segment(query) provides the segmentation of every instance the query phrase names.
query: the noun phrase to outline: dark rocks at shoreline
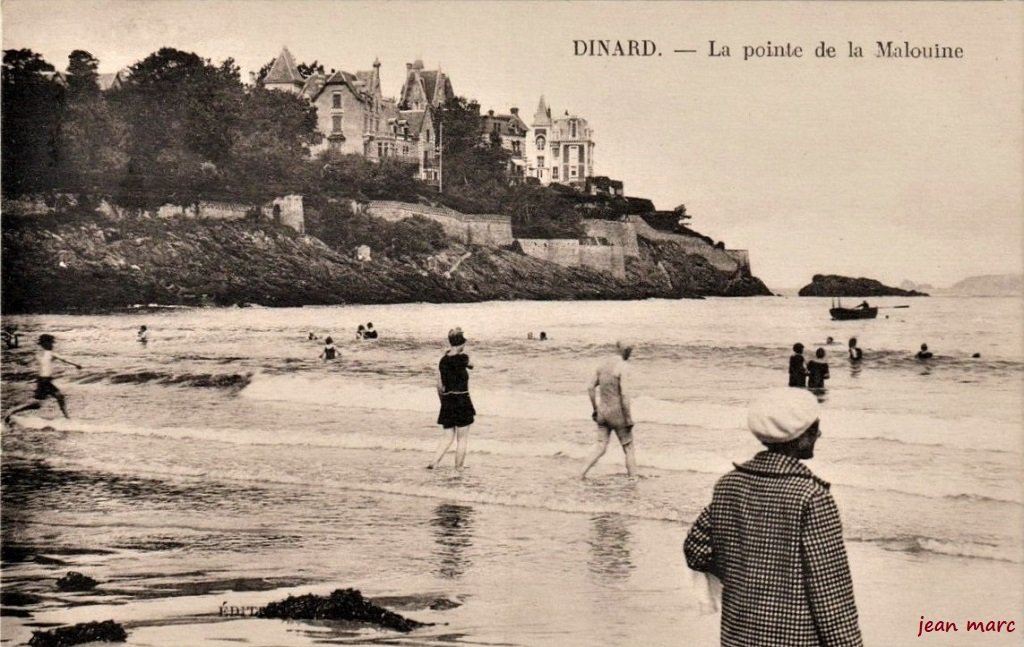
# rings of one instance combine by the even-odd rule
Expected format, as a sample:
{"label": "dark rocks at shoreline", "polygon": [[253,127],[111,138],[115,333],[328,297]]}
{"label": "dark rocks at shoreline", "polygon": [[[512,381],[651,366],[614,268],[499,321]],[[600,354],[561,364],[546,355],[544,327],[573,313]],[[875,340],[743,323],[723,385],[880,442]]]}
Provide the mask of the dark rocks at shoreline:
{"label": "dark rocks at shoreline", "polygon": [[430,624],[409,619],[366,600],[358,589],[337,589],[327,597],[310,594],[295,597],[291,596],[280,602],[269,603],[258,612],[258,617],[300,620],[336,620],[366,622],[385,628],[405,633]]}
{"label": "dark rocks at shoreline", "polygon": [[95,642],[126,642],[127,634],[122,625],[110,620],[100,622],[81,623],[70,626],[44,631],[34,631],[32,637],[28,643],[30,647],[67,647],[84,643]]}
{"label": "dark rocks at shoreline", "polygon": [[802,297],[873,297],[892,296],[915,297],[924,297],[930,295],[914,290],[906,290],[885,285],[875,279],[861,278],[853,278],[836,275],[823,275],[817,274],[812,277],[812,282],[800,289],[798,295]]}
{"label": "dark rocks at shoreline", "polygon": [[475,302],[497,300],[615,300],[770,295],[763,283],[746,273],[726,273],[715,269],[701,256],[687,253],[670,242],[642,241],[641,259],[628,258],[625,280],[592,269],[563,267],[506,249],[467,246],[451,241],[448,248],[429,256],[389,258],[375,254],[372,261],[358,261],[353,254],[333,250],[315,237],[301,235],[286,227],[233,221],[158,220],[141,219],[113,222],[98,216],[5,219],[3,230],[3,312],[8,313],[99,313],[125,310],[135,304],[195,306],[229,306],[253,304],[274,307],[313,305]]}
{"label": "dark rocks at shoreline", "polygon": [[96,580],[81,573],[75,571],[71,571],[66,574],[57,580],[56,585],[59,590],[67,592],[74,591],[86,591],[95,588],[97,584]]}

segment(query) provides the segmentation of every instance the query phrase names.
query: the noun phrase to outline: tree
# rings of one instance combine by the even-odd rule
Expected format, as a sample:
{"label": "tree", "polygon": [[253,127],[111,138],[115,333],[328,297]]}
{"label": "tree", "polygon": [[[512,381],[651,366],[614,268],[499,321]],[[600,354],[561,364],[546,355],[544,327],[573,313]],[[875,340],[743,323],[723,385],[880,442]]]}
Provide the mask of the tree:
{"label": "tree", "polygon": [[477,102],[461,97],[454,97],[441,106],[438,117],[443,134],[441,141],[443,165],[443,192],[477,203],[482,210],[493,211],[497,209],[501,198],[508,190],[507,171],[510,154],[499,146],[489,145],[481,140],[480,125],[480,108]]}
{"label": "tree", "polygon": [[57,143],[59,136],[65,89],[54,80],[55,68],[36,53],[28,49],[14,50],[4,50],[2,73],[2,104],[0,108],[0,129],[2,133],[2,166],[3,192],[8,195],[16,195],[47,190],[55,185],[59,177],[59,153]]}
{"label": "tree", "polygon": [[99,61],[86,51],[76,49],[69,54],[67,71],[68,93],[72,98],[84,95],[94,95],[99,94],[98,74],[97,72]]}
{"label": "tree", "polygon": [[304,62],[298,64],[297,67],[298,72],[305,78],[307,78],[315,73],[324,74],[325,72],[324,66],[315,59],[312,63],[308,64]]}
{"label": "tree", "polygon": [[571,199],[548,187],[525,183],[515,187],[507,193],[501,204],[501,212],[511,216],[514,236],[524,238],[578,238],[583,235],[582,221]]}
{"label": "tree", "polygon": [[170,48],[163,48],[130,67],[131,74],[123,87],[109,95],[116,112],[127,123],[129,131],[126,188],[145,202],[151,198],[157,202],[170,199],[182,204],[198,199],[198,195],[216,188],[220,175],[218,170],[229,163],[232,148],[233,134],[239,123],[244,91],[237,66],[231,58],[216,66],[195,54]]}

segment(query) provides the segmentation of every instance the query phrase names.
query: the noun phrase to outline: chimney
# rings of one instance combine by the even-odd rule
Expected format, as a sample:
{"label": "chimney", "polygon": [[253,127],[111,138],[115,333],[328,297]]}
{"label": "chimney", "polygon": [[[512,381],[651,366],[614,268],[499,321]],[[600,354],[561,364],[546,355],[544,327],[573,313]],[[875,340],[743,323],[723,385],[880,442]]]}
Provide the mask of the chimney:
{"label": "chimney", "polygon": [[494,115],[494,110],[488,110],[488,115],[489,117],[493,117]]}
{"label": "chimney", "polygon": [[513,107],[509,109],[512,115],[518,116],[519,111],[518,107]]}

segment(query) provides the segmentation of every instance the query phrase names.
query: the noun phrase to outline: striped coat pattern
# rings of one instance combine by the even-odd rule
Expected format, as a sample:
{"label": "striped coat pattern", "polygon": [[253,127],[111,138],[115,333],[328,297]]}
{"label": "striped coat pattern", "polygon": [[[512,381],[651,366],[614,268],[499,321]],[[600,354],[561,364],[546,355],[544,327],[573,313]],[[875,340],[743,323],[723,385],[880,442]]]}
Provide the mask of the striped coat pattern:
{"label": "striped coat pattern", "polygon": [[703,510],[684,541],[684,552],[690,568],[717,576],[723,582],[721,637],[722,647],[856,647],[862,645],[852,585],[838,511],[828,486],[797,459],[765,450],[720,479],[715,487],[712,502]]}

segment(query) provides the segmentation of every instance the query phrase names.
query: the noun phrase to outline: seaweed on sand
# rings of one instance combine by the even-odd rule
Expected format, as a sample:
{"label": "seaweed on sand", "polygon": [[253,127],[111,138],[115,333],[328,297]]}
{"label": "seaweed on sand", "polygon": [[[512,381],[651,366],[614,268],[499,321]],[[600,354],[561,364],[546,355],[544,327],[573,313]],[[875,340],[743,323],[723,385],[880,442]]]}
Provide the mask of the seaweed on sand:
{"label": "seaweed on sand", "polygon": [[101,622],[81,623],[52,630],[42,631],[34,631],[33,636],[28,643],[30,647],[69,647],[73,645],[90,642],[125,642],[127,638],[127,633],[121,625],[111,620]]}
{"label": "seaweed on sand", "polygon": [[334,620],[342,620],[366,622],[390,629],[405,633],[428,624],[406,618],[364,599],[360,591],[351,588],[336,590],[326,597],[317,595],[290,596],[283,601],[270,603],[261,609],[258,615],[263,618]]}

